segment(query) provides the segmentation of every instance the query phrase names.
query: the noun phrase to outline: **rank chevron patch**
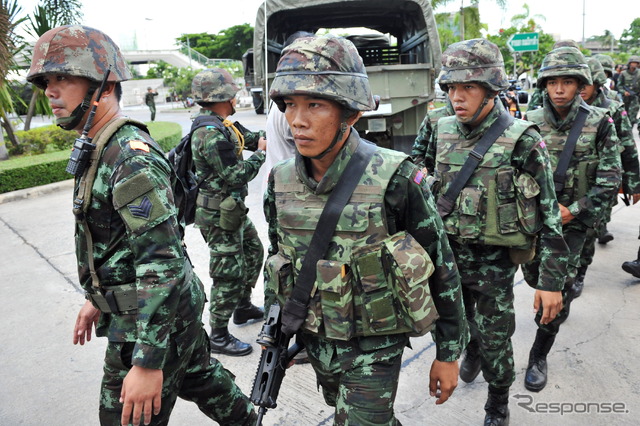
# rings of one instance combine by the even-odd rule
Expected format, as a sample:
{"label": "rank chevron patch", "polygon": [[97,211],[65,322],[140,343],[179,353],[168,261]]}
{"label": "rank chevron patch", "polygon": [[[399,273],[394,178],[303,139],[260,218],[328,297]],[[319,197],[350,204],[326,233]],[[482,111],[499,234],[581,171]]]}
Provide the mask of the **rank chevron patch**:
{"label": "rank chevron patch", "polygon": [[142,200],[139,205],[133,205],[131,204],[127,206],[133,216],[142,218],[149,219],[151,210],[153,206],[151,202],[146,195]]}

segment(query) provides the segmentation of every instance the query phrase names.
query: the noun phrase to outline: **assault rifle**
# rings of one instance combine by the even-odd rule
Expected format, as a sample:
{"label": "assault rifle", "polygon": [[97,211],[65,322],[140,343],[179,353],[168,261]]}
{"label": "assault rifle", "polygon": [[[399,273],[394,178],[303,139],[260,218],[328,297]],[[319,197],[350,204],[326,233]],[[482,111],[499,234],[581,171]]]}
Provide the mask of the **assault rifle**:
{"label": "assault rifle", "polygon": [[258,369],[255,377],[250,399],[252,403],[259,407],[256,426],[261,426],[263,417],[267,410],[277,407],[276,402],[286,369],[296,354],[302,350],[303,346],[297,342],[288,347],[291,337],[283,333],[281,329],[281,307],[275,302],[269,309],[268,316],[256,341],[263,347]]}

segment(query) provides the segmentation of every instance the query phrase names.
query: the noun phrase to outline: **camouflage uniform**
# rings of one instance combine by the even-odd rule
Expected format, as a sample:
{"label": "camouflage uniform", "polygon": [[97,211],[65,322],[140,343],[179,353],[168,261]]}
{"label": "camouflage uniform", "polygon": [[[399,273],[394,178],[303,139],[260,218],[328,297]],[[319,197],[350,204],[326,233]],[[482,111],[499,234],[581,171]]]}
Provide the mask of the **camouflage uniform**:
{"label": "camouflage uniform", "polygon": [[[563,309],[554,320],[547,324],[540,324],[541,310],[537,314],[538,331],[530,355],[530,359],[524,386],[533,391],[540,391],[546,384],[546,356],[553,344],[561,323],[567,318],[572,297],[571,289],[580,263],[580,257],[587,235],[603,217],[611,198],[620,184],[620,158],[617,138],[613,122],[606,110],[588,107],[581,99],[578,91],[567,117],[563,120],[558,117],[545,89],[544,105],[543,109],[527,112],[527,119],[537,124],[540,128],[549,152],[552,167],[555,171],[567,136],[582,104],[590,110],[569,164],[563,190],[556,192],[559,204],[567,207],[575,218],[561,227],[570,251],[563,294]],[[538,86],[545,88],[548,77],[575,77],[582,84],[592,84],[591,75],[584,56],[576,49],[568,47],[554,49],[545,57],[538,78]],[[540,251],[533,261],[522,266],[525,279],[531,286],[538,282],[538,266],[542,258]]]}
{"label": "camouflage uniform", "polygon": [[[622,173],[622,189],[625,194],[633,194],[640,193],[640,168],[638,160],[638,151],[633,136],[631,124],[622,104],[607,97],[601,88],[607,79],[600,62],[595,58],[588,58],[587,60],[596,90],[593,99],[586,101],[592,106],[607,109],[613,119],[617,136],[620,142]],[[611,219],[611,210],[617,203],[617,193],[614,193],[607,208],[603,219],[599,224],[597,230],[588,233],[588,237],[580,257],[581,265],[577,273],[576,283],[574,285],[574,297],[579,297],[581,293],[587,268],[592,262],[595,251],[595,244],[596,238],[602,242],[604,236],[609,235],[606,226]]]}
{"label": "camouflage uniform", "polygon": [[530,111],[543,107],[542,106],[543,91],[540,88],[536,87],[531,95],[531,96],[527,105],[527,112]]}
{"label": "camouflage uniform", "polygon": [[151,115],[151,121],[155,120],[156,113],[155,96],[158,96],[158,93],[156,92],[151,91],[151,87],[149,87],[147,92],[145,95],[145,103],[149,108]]}
{"label": "camouflage uniform", "polygon": [[[508,421],[507,396],[515,377],[511,337],[515,329],[513,282],[518,266],[511,258],[520,244],[531,247],[535,234],[538,240],[536,251],[542,255],[539,279],[532,284],[539,290],[558,291],[562,288],[567,249],[561,235],[558,209],[548,155],[537,129],[532,123],[516,119],[492,145],[456,199],[454,210],[442,218],[461,274],[466,315],[471,331],[471,340],[461,370],[463,380],[472,381],[481,369],[489,385],[489,402],[485,408],[488,416],[493,416],[492,397],[500,396],[502,408],[497,416],[501,422]],[[434,195],[443,196],[479,139],[502,114],[508,114],[496,96],[493,108],[483,121],[473,127],[458,121],[455,116],[440,119],[430,141],[425,162],[435,164]],[[445,92],[448,84],[474,82],[488,89],[485,101],[509,85],[504,69],[502,55],[496,46],[482,38],[451,44],[443,54],[443,67],[438,80]],[[516,202],[521,204],[516,215]],[[525,228],[517,223],[529,223]]]}
{"label": "camouflage uniform", "polygon": [[[447,97],[446,105],[428,112],[422,122],[412,148],[411,157],[413,162],[420,167],[425,167],[428,171],[432,171],[435,166],[432,164],[425,164],[424,160],[427,155],[426,151],[434,128],[440,118],[454,115],[455,113]],[[433,157],[433,153],[430,153],[429,157]]]}
{"label": "camouflage uniform", "polygon": [[[265,133],[245,131],[242,135],[234,130],[236,126],[213,112],[202,109],[199,115],[215,115],[229,130],[225,130],[213,125],[199,128],[193,134],[191,140],[193,156],[199,180],[205,179],[200,187],[195,217],[195,226],[199,228],[210,249],[210,265],[209,274],[213,281],[210,297],[210,324],[213,334],[216,329],[226,329],[231,316],[242,301],[249,300],[261,270],[264,250],[256,229],[252,222],[246,215],[244,200],[248,193],[248,183],[256,177],[265,159],[265,152],[257,149],[258,140]],[[193,92],[197,102],[224,102],[233,98],[238,89],[233,82],[230,73],[220,69],[203,70],[193,79]],[[225,199],[235,205],[232,222],[237,222],[228,225],[222,213],[225,209]],[[245,148],[256,152],[245,160],[242,153]],[[244,351],[243,355],[250,353],[250,345]]]}
{"label": "camouflage uniform", "polygon": [[[307,318],[298,334],[305,346],[327,404],[335,407],[335,425],[359,424],[398,425],[393,412],[403,349],[409,344],[406,310],[398,311],[391,302],[392,292],[401,292],[398,284],[388,288],[386,274],[391,274],[369,250],[378,250],[392,236],[404,242],[411,240],[417,243],[394,252],[403,259],[396,264],[415,269],[415,274],[407,271],[412,286],[423,296],[430,292],[439,316],[435,325],[436,358],[441,361],[455,361],[459,356],[467,338],[462,309],[460,287],[455,262],[422,172],[403,153],[377,148],[340,218],[328,250],[318,263],[317,290],[311,299]],[[336,139],[349,130],[349,136],[324,176],[318,183],[310,176],[306,164],[309,160],[297,153],[295,157],[275,166],[270,175],[265,200],[265,213],[269,226],[270,249],[265,271],[265,305],[282,304],[290,293],[324,204],[359,144],[367,143],[344,120]],[[283,95],[307,94],[337,101],[348,111],[371,110],[374,105],[363,64],[351,42],[341,38],[327,37],[299,38],[284,50],[270,94],[281,110],[285,109]],[[408,309],[417,315],[419,310],[416,304]],[[348,93],[337,91],[348,87],[354,90]],[[312,74],[318,71],[325,71],[320,78]]]}
{"label": "camouflage uniform", "polygon": [[[629,119],[632,125],[636,124],[638,119],[638,113],[640,109],[639,97],[640,95],[640,71],[637,67],[632,73],[627,69],[625,70],[619,75],[616,89],[622,94],[623,98],[624,106],[629,115]],[[635,62],[640,66],[640,57],[636,56],[631,56],[628,63]],[[624,95],[626,91],[630,94],[628,96]]]}
{"label": "camouflage uniform", "polygon": [[[205,300],[202,283],[193,272],[182,243],[182,225],[178,223],[172,184],[177,179],[161,149],[150,137],[142,123],[124,120],[114,122],[111,132],[103,127],[94,141],[99,155],[94,166],[75,178],[74,202],[77,221],[75,233],[79,280],[89,299],[102,311],[96,329],[96,336],[108,336],[100,401],[100,423],[106,425],[120,425],[122,405],[119,401],[124,378],[133,365],[163,371],[162,410],[150,420],[154,424],[167,424],[177,397],[195,402],[206,415],[223,424],[247,424],[255,419],[252,405],[234,382],[234,376],[215,359],[210,360],[207,336],[200,319]],[[33,63],[27,79],[46,89],[46,74],[57,73],[85,77],[97,86],[109,65],[112,72],[110,80],[120,82],[131,77],[116,45],[103,33],[84,26],[65,26],[48,31],[36,43]],[[82,191],[86,183],[90,198]],[[88,175],[94,171],[95,179],[91,181]],[[96,51],[102,52],[96,60]],[[94,265],[95,277],[90,269]]]}

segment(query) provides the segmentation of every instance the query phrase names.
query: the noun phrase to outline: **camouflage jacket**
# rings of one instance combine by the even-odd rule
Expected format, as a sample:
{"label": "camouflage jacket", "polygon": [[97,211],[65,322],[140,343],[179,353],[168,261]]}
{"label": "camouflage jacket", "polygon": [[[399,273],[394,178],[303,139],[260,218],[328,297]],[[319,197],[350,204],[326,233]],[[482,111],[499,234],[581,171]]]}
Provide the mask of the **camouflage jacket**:
{"label": "camouflage jacket", "polygon": [[[621,170],[619,144],[613,121],[606,110],[595,107],[588,107],[590,111],[577,143],[567,171],[564,190],[556,194],[558,202],[569,209],[578,221],[589,227],[594,227],[604,215],[608,201],[619,188],[621,181]],[[543,109],[527,112],[527,119],[539,125],[549,153],[552,169],[555,170],[566,140],[579,109],[582,100],[578,96],[572,105],[568,116],[562,121],[558,116],[545,95]]]}
{"label": "camouflage jacket", "polygon": [[632,74],[629,70],[625,70],[620,73],[616,86],[616,89],[624,96],[625,91],[630,93],[632,96],[637,97],[640,95],[640,70],[636,69]]}
{"label": "camouflage jacket", "polygon": [[[467,185],[472,190],[474,176],[487,173],[495,175],[498,198],[502,198],[500,188],[506,188],[498,175],[504,170],[513,170],[513,179],[518,187],[516,192],[522,192],[528,200],[534,200],[532,215],[537,223],[531,231],[538,229],[537,251],[541,254],[539,281],[535,288],[548,291],[559,291],[563,288],[566,257],[568,249],[562,235],[562,226],[553,183],[553,178],[548,155],[545,145],[533,124],[516,119],[492,147],[493,153],[489,150]],[[448,169],[449,165],[440,162],[447,154],[447,141],[437,139],[438,135],[444,131],[440,126],[446,126],[446,132],[460,135],[470,144],[466,146],[468,152],[495,121],[503,109],[502,103],[496,100],[494,108],[481,124],[473,130],[461,123],[454,116],[439,120],[427,152],[433,152],[433,158],[424,161],[434,161],[436,175],[440,175]],[[470,219],[475,221],[474,229],[470,226],[463,228],[463,223],[451,224],[452,228],[450,237],[466,247],[465,239],[459,239],[457,235],[478,231],[477,227],[488,226],[489,221],[482,219],[478,222],[475,217],[483,214],[479,211]],[[487,200],[478,199],[479,209],[487,209]],[[464,208],[463,203],[470,200],[462,200],[464,189],[458,197],[459,208]],[[441,185],[437,195],[444,193],[449,186]],[[489,189],[485,188],[481,190],[485,198]],[[500,165],[500,171],[495,165],[496,160]],[[505,142],[503,147],[499,142],[502,138]],[[473,257],[473,250],[469,250],[469,255]],[[484,254],[490,253],[483,249]],[[487,180],[482,178],[478,182]],[[495,250],[502,249],[496,246]]]}
{"label": "camouflage jacket", "polygon": [[530,97],[529,101],[527,105],[527,111],[531,111],[542,107],[542,104],[543,90],[537,88],[536,87]]}
{"label": "camouflage jacket", "polygon": [[[200,321],[205,298],[202,285],[194,273],[190,281],[185,284],[185,277],[192,268],[184,253],[171,183],[175,176],[170,165],[151,137],[134,125],[125,124],[111,137],[103,151],[92,188],[90,204],[85,218],[93,240],[93,255],[95,268],[102,286],[117,286],[134,283],[137,290],[138,313],[126,314],[101,314],[96,333],[116,342],[135,342],[133,365],[157,369],[163,366],[169,335],[194,321]],[[83,222],[77,222],[75,231],[76,251],[80,284],[86,292],[93,292],[88,260],[86,229]],[[78,195],[78,178],[74,198]]]}
{"label": "camouflage jacket", "polygon": [[[468,333],[463,311],[459,276],[455,262],[434,203],[421,171],[406,158],[400,165],[389,181],[384,196],[384,216],[389,234],[407,230],[427,252],[436,269],[429,279],[429,285],[434,302],[439,315],[433,335],[437,346],[437,359],[443,361],[451,361],[458,358],[468,339]],[[278,164],[271,172],[265,197],[265,215],[269,226],[270,256],[276,255],[282,242],[283,233],[279,219],[280,215],[287,212],[279,211],[277,205],[282,211],[287,205],[277,204],[274,175],[279,173],[286,167],[295,167],[298,180],[314,194],[330,194],[361,139],[353,127],[348,139],[328,171],[320,182],[316,182],[309,176],[305,159],[297,153],[295,158]],[[275,302],[275,294],[266,294],[266,306]],[[386,151],[379,148],[372,162],[377,157],[384,156]],[[297,257],[304,257],[305,250],[298,248]],[[352,227],[357,225],[359,215],[354,215]],[[331,247],[327,255],[330,259]]]}
{"label": "camouflage jacket", "polygon": [[[436,109],[427,113],[422,122],[412,148],[411,157],[413,162],[420,167],[425,167],[428,171],[432,171],[435,165],[431,164],[425,164],[424,160],[425,158],[428,145],[434,127],[440,118],[454,115],[455,113],[450,102],[447,100],[445,106]],[[432,158],[433,154],[428,156]]]}
{"label": "camouflage jacket", "polygon": [[[198,179],[205,179],[200,188],[200,193],[210,197],[214,197],[222,199],[230,195],[239,200],[244,200],[248,193],[248,183],[256,177],[265,159],[265,153],[255,153],[245,160],[240,149],[240,142],[234,132],[229,132],[231,140],[228,140],[223,131],[213,126],[206,126],[198,129],[193,133],[191,141],[194,161]],[[211,215],[216,215],[218,212],[198,206],[196,210],[196,226],[203,226],[211,222]],[[264,136],[264,132],[244,132],[245,144],[244,148],[253,151],[257,149],[258,139]],[[200,115],[215,115],[211,111],[201,110]],[[223,121],[222,117],[218,118]]]}
{"label": "camouflage jacket", "polygon": [[637,146],[633,137],[632,126],[629,120],[627,112],[622,103],[607,97],[605,93],[600,90],[591,105],[597,107],[608,109],[610,114],[614,121],[617,136],[621,145],[621,163],[623,171],[622,176],[622,187],[625,194],[633,194],[640,193],[640,169]]}

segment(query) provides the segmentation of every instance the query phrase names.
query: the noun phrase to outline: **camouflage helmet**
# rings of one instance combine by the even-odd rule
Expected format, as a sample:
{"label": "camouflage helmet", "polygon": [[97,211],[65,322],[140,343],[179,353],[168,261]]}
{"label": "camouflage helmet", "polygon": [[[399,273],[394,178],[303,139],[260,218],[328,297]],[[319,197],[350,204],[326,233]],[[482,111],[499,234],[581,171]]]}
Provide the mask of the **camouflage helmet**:
{"label": "camouflage helmet", "polygon": [[634,55],[630,57],[627,63],[628,64],[633,63],[631,62],[635,62],[639,64],[640,64],[640,56],[638,56]]}
{"label": "camouflage helmet", "polygon": [[192,79],[192,92],[195,102],[225,102],[234,98],[239,89],[233,80],[232,76],[227,70],[220,68],[214,68],[201,71]]}
{"label": "camouflage helmet", "polygon": [[615,62],[611,56],[604,54],[596,54],[592,56],[597,59],[601,64],[603,68],[604,71],[607,72],[613,73],[615,68]]}
{"label": "camouflage helmet", "polygon": [[503,57],[498,47],[490,41],[478,38],[454,43],[449,46],[442,55],[442,69],[437,79],[443,91],[447,91],[447,84],[476,82],[494,91],[506,90],[510,86],[505,70]]}
{"label": "camouflage helmet", "polygon": [[584,84],[589,85],[593,84],[589,67],[583,54],[577,49],[573,47],[559,47],[548,53],[543,60],[538,76],[537,83],[537,87],[544,88],[546,84],[546,80],[551,77],[575,77]]}
{"label": "camouflage helmet", "polygon": [[598,59],[594,57],[587,58],[587,63],[589,67],[593,83],[600,86],[604,86],[606,82],[607,78],[604,69],[602,65]]}
{"label": "camouflage helmet", "polygon": [[565,40],[561,40],[557,41],[553,46],[553,50],[554,49],[561,47],[572,47],[577,49],[581,49],[577,42],[571,39],[563,39]]}
{"label": "camouflage helmet", "polygon": [[363,61],[352,42],[343,37],[330,36],[312,36],[298,38],[283,50],[269,94],[280,110],[284,112],[285,108],[283,97],[293,95],[310,95],[335,101],[351,110],[360,111],[368,111],[376,108]]}
{"label": "camouflage helmet", "polygon": [[118,47],[108,35],[96,29],[79,25],[69,25],[57,27],[46,32],[35,43],[32,63],[26,79],[42,89],[47,88],[42,78],[47,74],[63,74],[87,78],[97,83],[101,82],[107,69],[112,70],[107,81],[120,82],[133,78]]}

